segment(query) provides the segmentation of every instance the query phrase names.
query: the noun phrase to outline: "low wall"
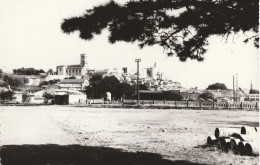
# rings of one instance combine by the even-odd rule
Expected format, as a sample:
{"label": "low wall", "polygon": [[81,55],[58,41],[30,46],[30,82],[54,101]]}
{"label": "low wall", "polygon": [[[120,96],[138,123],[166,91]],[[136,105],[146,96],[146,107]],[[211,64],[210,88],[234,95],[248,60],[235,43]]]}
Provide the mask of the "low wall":
{"label": "low wall", "polygon": [[[162,105],[166,106],[167,105],[172,107],[181,108],[204,108],[223,109],[259,109],[259,103],[257,102],[238,102],[234,103],[220,102],[207,102],[189,101],[173,101],[155,100],[139,100],[139,104],[142,105]],[[124,105],[131,104],[136,104],[137,102],[137,100],[130,100],[126,99],[122,101]]]}

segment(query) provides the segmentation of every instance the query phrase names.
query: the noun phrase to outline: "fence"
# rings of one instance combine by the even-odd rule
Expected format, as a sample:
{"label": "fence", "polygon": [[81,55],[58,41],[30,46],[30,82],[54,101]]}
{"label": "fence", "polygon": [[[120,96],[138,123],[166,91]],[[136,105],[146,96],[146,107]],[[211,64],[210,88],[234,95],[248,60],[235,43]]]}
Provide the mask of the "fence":
{"label": "fence", "polygon": [[[200,108],[227,109],[259,109],[259,103],[257,102],[237,102],[233,103],[223,102],[208,102],[190,101],[175,101],[157,100],[141,100],[140,99],[139,104],[144,105],[156,105],[160,106],[160,105],[164,106],[168,106],[178,108]],[[124,101],[123,99],[123,104],[135,104],[138,102],[135,100],[131,100],[125,99]]]}

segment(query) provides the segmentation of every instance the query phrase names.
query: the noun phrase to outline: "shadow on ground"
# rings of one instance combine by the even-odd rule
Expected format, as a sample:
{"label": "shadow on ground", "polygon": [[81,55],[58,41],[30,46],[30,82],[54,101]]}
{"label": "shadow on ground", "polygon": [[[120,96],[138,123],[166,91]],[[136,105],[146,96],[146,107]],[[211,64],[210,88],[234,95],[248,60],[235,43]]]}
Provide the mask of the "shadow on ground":
{"label": "shadow on ground", "polygon": [[245,121],[239,121],[235,122],[229,122],[229,124],[240,125],[248,126],[253,127],[259,127],[259,122],[255,122]]}
{"label": "shadow on ground", "polygon": [[32,165],[55,164],[75,164],[79,165],[84,164],[96,164],[101,165],[105,164],[116,165],[156,165],[154,164],[163,165],[193,165],[198,164],[185,161],[172,161],[163,159],[161,155],[153,153],[141,152],[133,153],[135,152],[128,152],[118,149],[109,148],[105,147],[94,147],[75,145],[67,145],[65,146],[61,145],[50,144],[46,145],[8,145],[2,146],[0,151],[1,161],[2,165],[26,165]]}

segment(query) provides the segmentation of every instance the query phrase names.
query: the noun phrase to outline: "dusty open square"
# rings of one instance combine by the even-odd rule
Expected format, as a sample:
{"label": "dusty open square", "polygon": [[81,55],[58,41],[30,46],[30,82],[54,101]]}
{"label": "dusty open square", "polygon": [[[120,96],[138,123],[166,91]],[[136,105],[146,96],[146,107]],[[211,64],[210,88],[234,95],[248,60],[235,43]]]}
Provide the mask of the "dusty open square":
{"label": "dusty open square", "polygon": [[[99,164],[183,164],[191,164],[195,163],[202,164],[242,164],[247,165],[254,164],[258,164],[259,156],[241,156],[233,154],[232,152],[226,153],[215,148],[202,147],[206,142],[207,136],[214,135],[214,129],[217,127],[234,127],[246,125],[251,126],[259,126],[259,112],[255,111],[227,110],[187,110],[123,109],[111,109],[83,108],[64,106],[46,106],[30,107],[8,106],[0,106],[1,154],[2,164],[15,164],[17,160],[21,164],[28,164],[28,162],[42,164],[83,164],[87,162],[91,164],[95,163],[98,159],[102,160]],[[144,152],[144,156],[140,159],[140,154],[133,154],[138,152]],[[160,154],[166,160],[160,159]],[[122,162],[115,163],[118,159]],[[93,160],[88,157],[90,155]]]}

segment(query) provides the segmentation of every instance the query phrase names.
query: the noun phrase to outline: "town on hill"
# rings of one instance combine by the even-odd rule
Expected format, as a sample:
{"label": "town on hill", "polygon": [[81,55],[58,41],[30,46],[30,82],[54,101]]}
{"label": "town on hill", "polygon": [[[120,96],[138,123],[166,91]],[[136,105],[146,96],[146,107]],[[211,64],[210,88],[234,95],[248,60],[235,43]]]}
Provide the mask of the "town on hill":
{"label": "town on hill", "polygon": [[126,67],[118,69],[119,68],[97,70],[89,67],[86,54],[80,54],[80,64],[76,65],[60,65],[56,67],[56,72],[51,69],[46,72],[42,70],[38,70],[33,68],[24,68],[14,69],[12,74],[6,74],[1,70],[0,88],[1,96],[1,104],[8,104],[14,103],[25,104],[58,104],[63,105],[88,104],[119,103],[117,104],[126,103],[137,104],[141,103],[146,104],[155,104],[155,101],[160,101],[164,104],[168,101],[175,101],[175,105],[177,101],[181,101],[186,105],[186,101],[195,102],[232,103],[250,103],[257,106],[257,102],[259,102],[259,91],[254,89],[251,84],[251,89],[242,89],[234,84],[234,89],[229,89],[222,83],[210,84],[207,89],[190,88],[186,89],[179,82],[168,79],[160,70],[156,65],[146,68],[142,68],[136,72],[129,72],[129,69]]}

